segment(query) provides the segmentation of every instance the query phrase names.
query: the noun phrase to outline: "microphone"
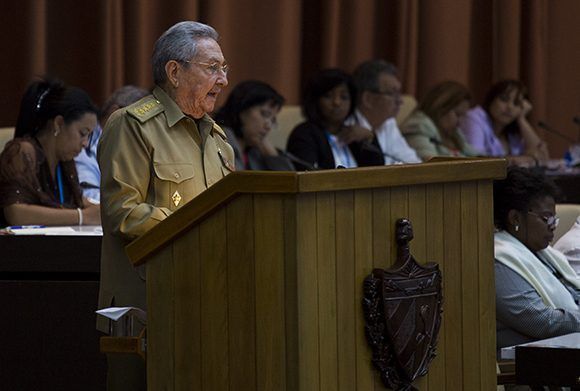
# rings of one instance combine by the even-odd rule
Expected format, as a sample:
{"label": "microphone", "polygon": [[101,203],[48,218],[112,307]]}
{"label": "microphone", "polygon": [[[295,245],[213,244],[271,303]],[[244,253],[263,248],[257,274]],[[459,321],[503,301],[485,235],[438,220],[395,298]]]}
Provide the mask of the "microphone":
{"label": "microphone", "polygon": [[546,123],[542,121],[538,121],[538,126],[539,126],[550,133],[554,134],[567,141],[573,144],[577,142],[577,141],[557,131]]}
{"label": "microphone", "polygon": [[80,182],[80,186],[84,189],[99,189],[99,186],[86,182],[82,181],[84,182]]}
{"label": "microphone", "polygon": [[379,153],[383,155],[383,158],[387,158],[391,160],[391,164],[404,164],[405,162],[401,160],[396,157],[385,152],[380,148],[372,143],[373,142],[366,142],[362,144],[362,148],[375,153]]}
{"label": "microphone", "polygon": [[296,156],[289,152],[282,150],[278,149],[278,152],[292,162],[304,167],[306,172],[307,171],[316,171],[317,167],[309,162],[306,161]]}

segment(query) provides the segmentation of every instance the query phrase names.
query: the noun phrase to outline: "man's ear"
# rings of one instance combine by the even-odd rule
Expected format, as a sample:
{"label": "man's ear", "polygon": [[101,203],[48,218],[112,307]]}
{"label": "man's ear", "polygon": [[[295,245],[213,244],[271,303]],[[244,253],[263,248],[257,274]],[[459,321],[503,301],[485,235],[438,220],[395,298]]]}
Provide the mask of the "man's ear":
{"label": "man's ear", "polygon": [[507,218],[508,225],[511,227],[519,226],[522,224],[521,217],[521,213],[515,209],[511,209],[508,213]]}
{"label": "man's ear", "polygon": [[371,99],[372,97],[370,92],[368,91],[363,91],[360,95],[360,101],[359,103],[360,107],[368,109],[372,107],[372,103]]}
{"label": "man's ear", "polygon": [[165,65],[165,69],[167,77],[168,82],[170,83],[172,87],[177,88],[179,83],[179,73],[181,70],[181,66],[178,62],[174,60],[169,60]]}

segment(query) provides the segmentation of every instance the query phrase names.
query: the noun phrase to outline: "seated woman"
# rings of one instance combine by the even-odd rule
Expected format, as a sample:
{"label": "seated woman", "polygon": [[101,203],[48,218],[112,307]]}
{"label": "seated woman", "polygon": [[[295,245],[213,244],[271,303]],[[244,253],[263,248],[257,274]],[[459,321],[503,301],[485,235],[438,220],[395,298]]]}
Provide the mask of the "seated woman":
{"label": "seated woman", "polygon": [[270,170],[287,171],[294,170],[294,167],[288,158],[268,141],[267,136],[277,125],[276,117],[284,101],[283,97],[269,85],[263,82],[250,80],[238,84],[231,92],[225,104],[215,115],[215,120],[227,134],[228,141],[234,150],[236,170]]}
{"label": "seated woman", "polygon": [[337,69],[327,69],[319,72],[310,80],[306,87],[302,106],[306,121],[295,128],[290,135],[287,144],[287,151],[305,162],[301,165],[297,164],[300,169],[331,169],[341,166],[347,168],[362,166],[383,165],[384,159],[380,148],[374,139],[373,133],[365,129],[356,129],[358,136],[363,131],[368,140],[345,143],[340,137],[340,133],[352,133],[344,124],[345,119],[354,112],[356,94],[354,85],[350,76],[341,70]]}
{"label": "seated woman", "polygon": [[547,146],[538,136],[526,118],[533,107],[526,97],[527,91],[523,84],[516,80],[505,80],[494,84],[487,94],[482,106],[478,106],[468,111],[460,121],[460,127],[466,139],[479,154],[486,156],[509,156],[511,163],[528,165],[541,160],[548,160]]}
{"label": "seated woman", "polygon": [[408,143],[424,161],[436,156],[476,156],[477,152],[468,144],[458,128],[459,120],[469,108],[471,96],[466,87],[454,81],[446,81],[437,85],[427,92],[420,102],[417,108],[403,123],[401,127],[403,135]]}
{"label": "seated woman", "polygon": [[15,139],[8,143],[0,156],[0,202],[6,222],[11,225],[27,225],[31,224],[52,225],[100,225],[100,209],[83,198],[79,184],[74,159],[88,144],[90,134],[97,124],[97,110],[86,93],[80,89],[66,86],[60,81],[40,80],[32,83],[26,91],[21,102],[20,110],[15,130]]}
{"label": "seated woman", "polygon": [[497,340],[498,348],[580,331],[580,280],[562,253],[548,245],[554,236],[554,230],[558,223],[558,218],[555,214],[555,196],[558,190],[541,172],[511,165],[508,170],[506,179],[495,182],[494,189],[494,214],[497,231],[494,238],[495,250],[495,263]]}

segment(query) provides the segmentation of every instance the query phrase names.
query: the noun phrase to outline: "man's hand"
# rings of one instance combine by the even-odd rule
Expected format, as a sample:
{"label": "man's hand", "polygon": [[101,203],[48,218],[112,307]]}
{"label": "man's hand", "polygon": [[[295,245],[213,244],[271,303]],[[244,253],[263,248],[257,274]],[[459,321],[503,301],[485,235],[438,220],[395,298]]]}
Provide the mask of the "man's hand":
{"label": "man's hand", "polygon": [[339,140],[345,144],[349,144],[353,142],[370,141],[375,137],[372,131],[368,129],[358,125],[352,125],[350,126],[343,126],[337,136]]}

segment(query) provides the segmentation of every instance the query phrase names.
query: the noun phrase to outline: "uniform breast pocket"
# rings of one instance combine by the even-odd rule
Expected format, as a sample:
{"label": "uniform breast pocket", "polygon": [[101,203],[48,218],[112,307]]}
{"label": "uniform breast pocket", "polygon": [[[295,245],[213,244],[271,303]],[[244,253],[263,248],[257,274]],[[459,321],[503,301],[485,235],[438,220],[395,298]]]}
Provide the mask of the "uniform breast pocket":
{"label": "uniform breast pocket", "polygon": [[170,163],[154,162],[153,168],[155,173],[154,192],[156,198],[155,205],[162,207],[166,207],[171,210],[175,210],[193,198],[198,191],[195,184],[195,172],[192,164],[186,163]]}

